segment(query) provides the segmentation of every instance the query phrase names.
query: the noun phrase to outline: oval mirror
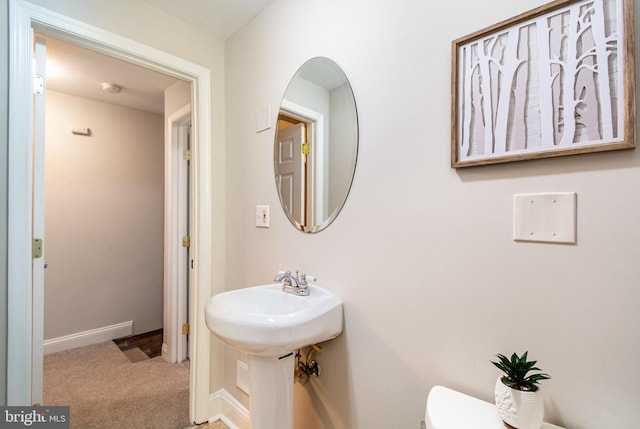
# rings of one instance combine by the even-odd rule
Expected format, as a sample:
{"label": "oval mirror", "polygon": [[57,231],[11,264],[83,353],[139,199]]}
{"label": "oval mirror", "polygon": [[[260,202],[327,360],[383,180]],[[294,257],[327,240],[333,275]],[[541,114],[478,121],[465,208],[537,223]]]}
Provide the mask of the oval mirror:
{"label": "oval mirror", "polygon": [[275,178],[281,204],[288,218],[294,226],[304,232],[314,233],[326,228],[337,216],[346,201],[354,175],[358,148],[358,123],[354,96],[347,77],[339,66],[329,58],[315,57],[303,64],[293,77],[286,90],[279,111],[274,146],[274,166]]}

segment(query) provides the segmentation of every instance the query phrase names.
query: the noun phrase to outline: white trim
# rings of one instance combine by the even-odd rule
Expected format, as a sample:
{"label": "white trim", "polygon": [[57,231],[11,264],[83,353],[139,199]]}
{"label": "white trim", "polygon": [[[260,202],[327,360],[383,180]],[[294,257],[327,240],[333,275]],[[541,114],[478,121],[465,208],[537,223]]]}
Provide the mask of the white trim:
{"label": "white trim", "polygon": [[[43,91],[33,97],[34,118],[33,123],[33,161],[34,169],[32,199],[33,208],[32,213],[33,217],[32,230],[33,238],[44,238],[45,230],[45,133],[46,91]],[[32,369],[31,403],[42,403],[43,379],[44,375],[43,360],[44,322],[44,288],[45,276],[46,242],[42,241],[42,257],[33,260],[32,265],[33,286],[32,293],[32,311],[34,322],[32,332]],[[35,66],[34,75],[40,76],[46,85],[46,41],[38,36],[35,41]]]}
{"label": "white trim", "polygon": [[251,427],[249,410],[245,407],[234,397],[230,393],[224,389],[220,389],[212,394],[209,399],[210,415],[212,416],[209,420],[210,423],[220,419],[224,423],[231,429],[250,429]]}
{"label": "white trim", "polygon": [[8,278],[7,387],[7,405],[31,405],[32,315],[32,261],[31,257],[32,219],[31,201],[32,195],[32,126],[31,85],[30,78],[33,74],[32,55],[32,35],[29,17],[17,0],[10,0],[9,10],[9,117],[8,168],[8,253],[7,274]]}
{"label": "white trim", "polygon": [[33,30],[81,45],[129,62],[191,82],[193,107],[193,156],[194,224],[192,230],[192,255],[196,262],[192,274],[195,293],[190,297],[193,316],[191,332],[190,420],[195,421],[207,420],[210,376],[210,334],[204,322],[204,301],[209,298],[212,275],[212,230],[211,115],[211,81],[209,69],[110,32],[98,28],[21,0],[9,0],[9,118],[8,181],[8,298],[7,401],[8,405],[31,405],[31,397],[32,318],[31,227],[32,152],[31,148],[32,112],[31,98],[32,40]]}
{"label": "white trim", "polygon": [[191,105],[187,104],[167,118],[165,137],[165,209],[164,280],[164,341],[162,354],[165,360],[172,363],[181,362],[187,358],[187,341],[186,336],[182,334],[182,325],[188,322],[186,282],[187,271],[187,249],[182,246],[181,241],[183,236],[187,234],[186,228],[188,221],[183,216],[192,211],[187,205],[188,198],[185,194],[188,170],[183,158],[180,135],[184,127],[191,125]]}
{"label": "white trim", "polygon": [[133,333],[133,320],[121,323],[85,331],[51,339],[45,340],[43,346],[45,355],[57,352],[111,340],[132,335]]}

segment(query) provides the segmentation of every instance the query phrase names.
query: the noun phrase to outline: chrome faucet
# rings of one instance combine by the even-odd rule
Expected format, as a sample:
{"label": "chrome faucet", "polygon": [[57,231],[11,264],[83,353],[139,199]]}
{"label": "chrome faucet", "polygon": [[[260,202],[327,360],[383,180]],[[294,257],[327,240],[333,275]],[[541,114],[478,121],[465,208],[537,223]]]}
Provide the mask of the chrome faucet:
{"label": "chrome faucet", "polygon": [[277,282],[282,282],[284,279],[283,285],[285,286],[294,287],[298,288],[298,282],[297,275],[296,273],[296,277],[291,276],[291,271],[287,271],[285,272],[279,272],[277,276],[273,280]]}
{"label": "chrome faucet", "polygon": [[282,291],[300,296],[308,296],[310,293],[307,280],[315,281],[317,279],[313,276],[303,273],[299,275],[299,271],[297,269],[294,277],[291,273],[291,271],[279,272],[274,279],[274,281],[283,283]]}

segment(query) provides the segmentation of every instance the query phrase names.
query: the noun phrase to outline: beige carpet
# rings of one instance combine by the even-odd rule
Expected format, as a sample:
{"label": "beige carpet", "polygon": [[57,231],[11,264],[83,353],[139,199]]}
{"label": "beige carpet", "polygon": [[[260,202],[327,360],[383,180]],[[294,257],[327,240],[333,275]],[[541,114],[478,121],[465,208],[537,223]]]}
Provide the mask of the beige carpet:
{"label": "beige carpet", "polygon": [[[181,364],[169,364],[161,358],[145,359],[138,355],[130,360],[112,341],[51,354],[44,357],[44,405],[70,405],[71,429],[117,429],[121,428],[142,429],[183,429],[190,426],[188,411],[189,369]],[[136,362],[131,360],[141,359]]]}

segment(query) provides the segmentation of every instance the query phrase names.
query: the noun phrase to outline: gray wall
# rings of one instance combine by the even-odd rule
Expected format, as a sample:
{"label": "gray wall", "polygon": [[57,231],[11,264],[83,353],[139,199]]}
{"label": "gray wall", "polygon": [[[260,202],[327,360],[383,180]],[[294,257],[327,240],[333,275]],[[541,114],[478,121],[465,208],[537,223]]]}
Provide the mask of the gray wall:
{"label": "gray wall", "polygon": [[[0,172],[0,347],[0,404],[6,404],[6,373],[7,315],[6,299],[7,295],[7,167],[8,113],[8,37],[1,37],[0,48]],[[0,34],[8,36],[8,3],[4,1],[0,9]]]}
{"label": "gray wall", "polygon": [[[133,333],[137,334],[162,328],[163,272],[164,139],[163,116],[54,91],[47,90],[45,189],[47,253],[44,330],[44,339],[47,340],[133,320]],[[71,135],[70,124],[91,128],[91,136]]]}

